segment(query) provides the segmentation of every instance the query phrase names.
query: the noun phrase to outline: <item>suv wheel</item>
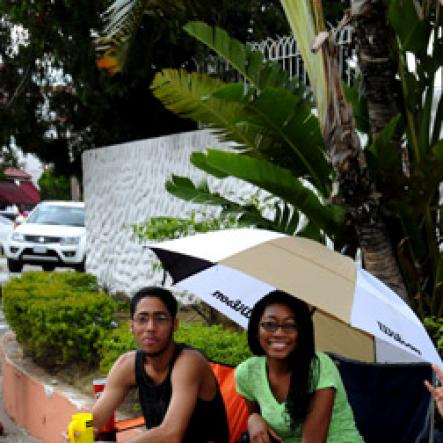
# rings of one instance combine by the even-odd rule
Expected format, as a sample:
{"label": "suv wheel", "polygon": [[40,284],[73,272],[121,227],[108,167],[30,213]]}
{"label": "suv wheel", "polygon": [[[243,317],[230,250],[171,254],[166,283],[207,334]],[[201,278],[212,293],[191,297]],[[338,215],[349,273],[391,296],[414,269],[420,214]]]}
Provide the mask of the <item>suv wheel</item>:
{"label": "suv wheel", "polygon": [[7,267],[10,273],[11,272],[21,272],[23,268],[23,263],[17,260],[9,259],[8,257],[7,262]]}
{"label": "suv wheel", "polygon": [[55,265],[51,264],[43,264],[42,267],[43,270],[47,272],[54,271],[55,267]]}
{"label": "suv wheel", "polygon": [[78,272],[85,272],[85,260],[82,261],[82,262],[75,267],[75,270]]}

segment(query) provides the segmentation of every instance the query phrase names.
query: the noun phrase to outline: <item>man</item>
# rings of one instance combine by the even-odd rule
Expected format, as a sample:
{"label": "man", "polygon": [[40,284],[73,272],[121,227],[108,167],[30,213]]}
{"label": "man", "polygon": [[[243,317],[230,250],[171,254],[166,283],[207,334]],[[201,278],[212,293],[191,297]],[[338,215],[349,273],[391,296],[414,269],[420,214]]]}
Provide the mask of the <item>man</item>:
{"label": "man", "polygon": [[130,388],[137,386],[139,391],[139,397],[146,423],[147,430],[130,442],[165,443],[227,443],[229,439],[225,407],[214,375],[206,359],[196,350],[174,341],[173,334],[178,325],[177,314],[177,303],[171,292],[159,287],[147,287],[138,291],[133,297],[130,304],[131,328],[140,350],[125,353],[115,362],[108,375],[106,387],[94,406],[92,410],[95,428],[101,430],[117,407],[122,403]]}

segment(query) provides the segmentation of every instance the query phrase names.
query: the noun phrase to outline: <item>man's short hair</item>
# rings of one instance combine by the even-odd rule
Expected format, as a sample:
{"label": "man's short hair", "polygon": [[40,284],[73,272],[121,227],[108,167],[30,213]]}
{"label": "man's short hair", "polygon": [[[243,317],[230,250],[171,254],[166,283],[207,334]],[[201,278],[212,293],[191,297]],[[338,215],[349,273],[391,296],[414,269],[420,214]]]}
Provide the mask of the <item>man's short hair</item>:
{"label": "man's short hair", "polygon": [[174,320],[177,313],[177,302],[175,298],[172,293],[168,290],[161,287],[152,286],[148,287],[144,287],[138,290],[133,296],[130,302],[130,314],[132,319],[135,313],[138,303],[143,299],[149,297],[155,297],[160,299],[165,305],[169,313]]}

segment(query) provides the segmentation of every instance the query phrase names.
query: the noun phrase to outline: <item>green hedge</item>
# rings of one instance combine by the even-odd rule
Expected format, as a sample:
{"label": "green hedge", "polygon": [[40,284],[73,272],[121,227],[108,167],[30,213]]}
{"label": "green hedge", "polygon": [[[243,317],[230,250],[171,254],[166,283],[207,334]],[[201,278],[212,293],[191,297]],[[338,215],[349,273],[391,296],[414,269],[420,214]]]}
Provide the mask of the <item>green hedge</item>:
{"label": "green hedge", "polygon": [[[88,366],[92,369],[100,365],[100,371],[105,375],[119,355],[136,348],[136,344],[128,326],[129,315],[127,301],[113,298],[98,290],[96,278],[90,274],[67,272],[26,272],[23,276],[11,279],[3,288],[3,308],[6,319],[17,338],[25,353],[41,366],[51,371],[73,366]],[[236,332],[219,325],[208,326],[201,323],[181,322],[174,338],[179,342],[184,342],[199,349],[211,360],[235,365],[250,356],[245,333]],[[122,323],[118,328],[115,318],[123,318]],[[115,308],[119,309],[118,316]]]}
{"label": "green hedge", "polygon": [[82,273],[58,272],[49,273],[35,272],[27,272],[23,276],[11,279],[3,288],[3,308],[6,320],[15,333],[18,341],[26,354],[43,367],[50,370],[74,364],[94,366],[98,364],[98,354],[105,336],[115,325],[113,315],[116,305],[113,299],[104,293],[98,291],[97,282],[94,276]]}
{"label": "green hedge", "polygon": [[[232,365],[236,365],[247,358],[251,356],[248,346],[245,332],[241,333],[229,330],[219,325],[213,325],[209,326],[200,323],[180,322],[178,329],[175,334],[175,340],[178,342],[183,342],[199,349],[208,358],[215,361]],[[104,340],[101,352],[100,370],[103,374],[107,373],[112,365],[119,355],[136,348],[136,344],[132,334],[129,330],[127,322],[110,333],[108,337]]]}

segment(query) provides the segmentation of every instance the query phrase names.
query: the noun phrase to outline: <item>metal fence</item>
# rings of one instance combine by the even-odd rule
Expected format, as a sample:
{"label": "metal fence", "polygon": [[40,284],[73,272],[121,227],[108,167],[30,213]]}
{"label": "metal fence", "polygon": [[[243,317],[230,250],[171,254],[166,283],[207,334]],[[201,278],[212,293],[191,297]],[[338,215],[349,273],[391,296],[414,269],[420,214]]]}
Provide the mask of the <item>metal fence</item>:
{"label": "metal fence", "polygon": [[[290,78],[297,77],[309,86],[309,79],[304,68],[304,64],[295,39],[291,34],[277,39],[268,38],[260,42],[249,43],[250,48],[263,52],[265,59],[279,63],[288,73]],[[338,61],[341,74],[343,79],[347,84],[351,84],[356,72],[356,55],[352,37],[352,28],[349,25],[336,34],[336,41],[338,48]],[[242,81],[241,76],[225,61],[214,55],[207,59],[205,63],[199,66],[198,71],[216,75],[226,81]]]}

